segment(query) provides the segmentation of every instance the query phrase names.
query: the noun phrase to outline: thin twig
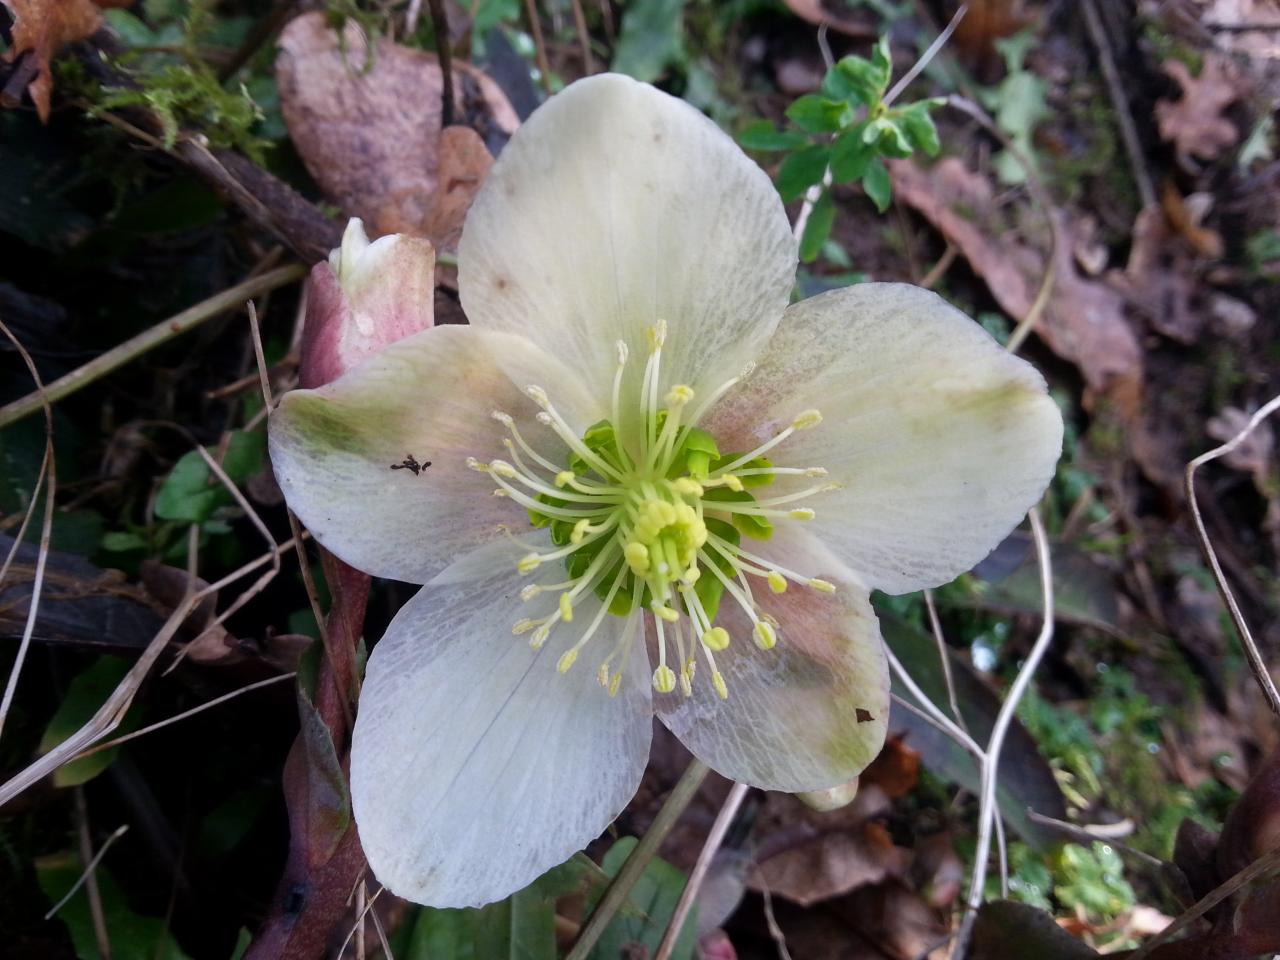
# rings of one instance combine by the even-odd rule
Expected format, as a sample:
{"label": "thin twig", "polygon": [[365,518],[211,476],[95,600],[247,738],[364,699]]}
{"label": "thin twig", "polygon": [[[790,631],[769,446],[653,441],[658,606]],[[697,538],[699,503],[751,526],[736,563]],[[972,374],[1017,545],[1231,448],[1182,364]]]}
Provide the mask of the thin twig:
{"label": "thin twig", "polygon": [[229,692],[174,716],[170,717],[111,740],[100,743],[80,753],[72,759],[78,760],[101,751],[115,747],[191,717],[249,692],[284,681],[296,676],[296,672],[289,672],[253,683]]}
{"label": "thin twig", "polygon": [[591,53],[590,38],[586,23],[584,12],[581,5],[581,0],[571,0],[573,16],[581,50],[583,73],[588,76],[594,73],[594,65]]}
{"label": "thin twig", "polygon": [[1280,867],[1280,849],[1275,849],[1238,872],[1193,905],[1172,923],[1146,941],[1128,956],[1127,960],[1145,960],[1156,947],[1166,942],[1244,886]]}
{"label": "thin twig", "polygon": [[709,771],[708,767],[695,757],[678,781],[647,831],[639,841],[595,908],[565,960],[586,960],[616,913],[626,901],[632,888],[656,853],[658,848],[696,793]]}
{"label": "thin twig", "polygon": [[437,57],[439,61],[442,77],[441,108],[441,128],[450,127],[454,122],[455,105],[452,60],[452,50],[448,20],[442,0],[428,0],[435,36]]}
{"label": "thin twig", "polygon": [[[301,278],[306,272],[301,265],[289,265],[251,278],[157,324],[47,385],[44,394],[49,403],[55,403],[140,356],[253,297]],[[39,391],[0,407],[0,427],[6,426],[30,414],[40,407],[43,401]]]}
{"label": "thin twig", "polygon": [[112,844],[127,832],[129,828],[129,824],[122,824],[107,838],[99,849],[88,862],[80,876],[72,886],[64,895],[44,916],[45,921],[52,919],[67,903],[87,880]]}
{"label": "thin twig", "polygon": [[95,870],[100,854],[95,856],[92,849],[87,803],[83,786],[77,785],[74,790],[79,851],[81,860],[86,866],[82,876],[85,884],[89,910],[99,957],[103,960],[111,960],[111,946]]}
{"label": "thin twig", "polygon": [[916,62],[893,86],[884,97],[882,102],[885,107],[889,107],[906,88],[928,65],[942,49],[968,12],[968,3],[961,3],[947,26],[930,45]]}
{"label": "thin twig", "polygon": [[[20,353],[36,385],[35,398],[43,408],[45,419],[45,449],[41,470],[45,478],[45,499],[40,541],[28,605],[27,617],[20,643],[0,703],[0,732],[2,732],[15,694],[20,674],[30,647],[42,595],[47,561],[50,550],[51,531],[56,491],[56,463],[54,453],[52,411],[46,389],[30,355],[6,324],[0,321],[0,329]],[[38,496],[39,486],[32,490],[32,507]],[[16,545],[22,541],[19,537],[10,556],[16,555]],[[27,524],[24,518],[23,530]]]}
{"label": "thin twig", "polygon": [[668,960],[674,948],[710,867],[712,861],[750,788],[747,784],[739,783],[734,784],[713,824],[688,880],[678,900],[667,928],[654,956],[654,960]]}
{"label": "thin twig", "polygon": [[774,913],[771,893],[768,887],[762,885],[761,891],[762,895],[765,919],[768,930],[777,948],[780,960],[792,960],[786,942],[785,935],[778,924]]}
{"label": "thin twig", "polygon": [[1035,326],[1047,305],[1055,283],[1058,251],[1065,248],[1060,236],[1059,224],[1049,195],[1029,159],[978,103],[965,97],[950,95],[946,101],[947,105],[964,113],[976,121],[1001,143],[1003,147],[1024,170],[1028,190],[1043,212],[1049,233],[1050,246],[1046,256],[1046,269],[1037,293],[1025,316],[1020,318],[1006,345],[1008,352],[1016,353]]}
{"label": "thin twig", "polygon": [[545,42],[542,31],[535,0],[525,0],[525,8],[530,27],[530,31],[534,41],[536,60],[544,92],[549,96],[552,92],[551,79],[551,68],[547,57]]}
{"label": "thin twig", "polygon": [[1100,67],[1107,86],[1143,208],[1154,206],[1157,200],[1150,173],[1147,167],[1125,89],[1115,64],[1109,41],[1093,0],[1082,0],[1081,6],[1089,35],[1098,53]]}
{"label": "thin twig", "polygon": [[1028,515],[1040,569],[1043,600],[1043,623],[1039,634],[1008,692],[991,731],[982,772],[982,787],[980,798],[979,825],[974,867],[966,903],[967,909],[956,938],[953,960],[959,960],[964,954],[978,909],[982,902],[997,804],[998,767],[1004,739],[1013,722],[1017,708],[1040,662],[1049,646],[1054,634],[1054,596],[1050,552],[1046,534],[1037,510],[1033,508]]}
{"label": "thin twig", "polygon": [[934,599],[932,590],[926,588],[923,592],[928,617],[937,648],[949,702],[952,712],[959,727],[968,733],[968,729],[959,705],[948,648],[942,630]]}
{"label": "thin twig", "polygon": [[938,260],[921,279],[919,285],[926,289],[932,289],[936,284],[946,273],[954,262],[958,254],[958,248],[948,239],[945,250]]}
{"label": "thin twig", "polygon": [[1208,535],[1195,494],[1194,479],[1196,470],[1204,464],[1230,453],[1268,416],[1280,408],[1280,396],[1277,396],[1255,412],[1243,429],[1227,442],[1197,457],[1188,463],[1184,476],[1185,487],[1198,540],[1210,568],[1219,592],[1235,625],[1251,669],[1273,712],[1280,715],[1280,695],[1233,593],[1226,580],[1216,552]]}
{"label": "thin twig", "polygon": [[[357,950],[362,953],[363,927],[365,917],[372,909],[374,904],[385,888],[381,886],[372,897],[366,897],[364,880],[362,878],[356,885],[356,917],[355,922],[343,941],[341,948],[334,955],[340,957],[344,955],[348,945],[359,929],[360,935],[356,942]],[[391,957],[390,952],[386,956]]]}

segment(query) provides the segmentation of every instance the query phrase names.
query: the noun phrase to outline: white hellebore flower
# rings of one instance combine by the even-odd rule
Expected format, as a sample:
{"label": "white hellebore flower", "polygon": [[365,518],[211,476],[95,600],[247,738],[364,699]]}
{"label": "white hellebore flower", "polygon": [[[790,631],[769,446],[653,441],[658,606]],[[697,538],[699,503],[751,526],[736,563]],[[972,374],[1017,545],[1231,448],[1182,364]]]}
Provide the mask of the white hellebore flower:
{"label": "white hellebore flower", "polygon": [[[319,541],[349,564],[376,575],[422,584],[373,650],[361,695],[351,759],[352,799],[362,844],[377,878],[398,895],[435,906],[483,905],[519,889],[596,837],[633,797],[647,760],[654,712],[696,755],[724,776],[771,790],[812,791],[846,783],[873,759],[885,738],[889,680],[869,590],[902,593],[947,582],[985,556],[1043,494],[1061,448],[1062,421],[1040,375],[934,294],[905,284],[866,283],[787,306],[797,264],[796,243],[771,180],[708,119],[680,100],[618,75],[580,80],[542,106],[508,143],[471,208],[459,250],[459,289],[471,326],[437,327],[390,345],[329,386],[289,393],[271,419],[271,455],[285,497]],[[410,456],[430,467],[394,469]]]}

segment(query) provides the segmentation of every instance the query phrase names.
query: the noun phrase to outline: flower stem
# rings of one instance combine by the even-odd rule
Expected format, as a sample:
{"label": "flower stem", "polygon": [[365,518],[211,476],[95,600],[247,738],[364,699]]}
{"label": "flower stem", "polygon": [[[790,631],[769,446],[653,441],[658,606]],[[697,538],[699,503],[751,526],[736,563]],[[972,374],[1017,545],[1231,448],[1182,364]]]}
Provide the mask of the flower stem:
{"label": "flower stem", "polygon": [[585,960],[656,853],[658,848],[698,790],[709,771],[706,765],[695,758],[691,762],[671,792],[648,830],[638,843],[601,899],[565,960]]}

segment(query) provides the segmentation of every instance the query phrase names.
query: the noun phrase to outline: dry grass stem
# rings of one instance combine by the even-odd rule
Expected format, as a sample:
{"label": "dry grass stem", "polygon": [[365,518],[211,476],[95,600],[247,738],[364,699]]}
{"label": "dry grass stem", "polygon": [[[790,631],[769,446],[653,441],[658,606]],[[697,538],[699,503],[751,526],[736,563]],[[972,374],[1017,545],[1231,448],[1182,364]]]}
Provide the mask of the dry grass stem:
{"label": "dry grass stem", "polygon": [[1231,452],[1244,441],[1253,430],[1280,407],[1279,395],[1255,412],[1242,430],[1224,444],[1198,456],[1188,463],[1184,476],[1185,488],[1197,536],[1203,553],[1210,567],[1215,583],[1235,625],[1251,669],[1273,712],[1280,716],[1280,695],[1226,578],[1205,526],[1195,493],[1194,476],[1199,467]]}
{"label": "dry grass stem", "polygon": [[968,12],[968,4],[962,2],[945,28],[939,34],[912,67],[908,69],[890,89],[883,99],[883,106],[888,107],[896,100],[912,81],[916,79],[943,48]]}
{"label": "dry grass stem", "polygon": [[[45,412],[45,447],[40,474],[45,479],[44,490],[45,500],[39,549],[32,582],[27,617],[20,643],[0,703],[0,734],[2,734],[33,635],[43,588],[50,545],[56,488],[56,467],[54,453],[52,411],[45,387],[29,354],[7,325],[0,321],[0,330],[12,342],[26,364],[36,386],[35,396]],[[22,541],[30,516],[28,511],[5,565],[6,572]],[[33,490],[28,510],[33,510],[38,497],[39,485]]]}
{"label": "dry grass stem", "polygon": [[540,76],[540,81],[545,93],[550,96],[552,92],[551,77],[551,70],[546,51],[546,47],[535,0],[525,0],[525,9],[535,47],[535,54]]}
{"label": "dry grass stem", "polygon": [[1052,640],[1054,632],[1054,595],[1050,552],[1047,537],[1037,509],[1033,509],[1028,515],[1036,549],[1043,599],[1043,620],[1040,632],[1008,692],[998,714],[989,739],[982,771],[978,833],[973,872],[966,902],[967,910],[958,932],[952,956],[956,960],[963,957],[977,912],[982,902],[995,819],[998,813],[997,794],[999,759],[1005,737],[1014,720],[1017,707]]}
{"label": "dry grass stem", "polygon": [[704,881],[712,861],[750,788],[747,784],[735,782],[715,819],[693,869],[676,905],[663,937],[654,956],[654,960],[668,960]]}
{"label": "dry grass stem", "polygon": [[87,803],[83,787],[77,785],[74,790],[78,846],[81,860],[86,866],[82,873],[96,945],[100,960],[110,960],[112,953],[105,917],[95,871],[96,864],[99,858],[93,854]]}
{"label": "dry grass stem", "polygon": [[959,706],[949,653],[936,608],[932,590],[926,589],[923,593],[930,626],[938,649],[938,653],[950,706],[957,725],[968,734],[968,728]]}
{"label": "dry grass stem", "polygon": [[72,886],[63,896],[44,916],[44,920],[50,920],[59,912],[89,878],[109,848],[129,830],[129,824],[122,824],[107,838],[99,849],[88,862],[80,876]]}

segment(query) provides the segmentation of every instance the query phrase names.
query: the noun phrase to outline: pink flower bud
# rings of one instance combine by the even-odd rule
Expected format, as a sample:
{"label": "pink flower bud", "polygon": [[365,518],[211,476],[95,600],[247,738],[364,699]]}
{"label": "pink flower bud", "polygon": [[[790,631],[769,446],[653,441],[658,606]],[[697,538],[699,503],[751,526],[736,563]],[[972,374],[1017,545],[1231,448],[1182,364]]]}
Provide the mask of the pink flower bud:
{"label": "pink flower bud", "polygon": [[359,219],[349,221],[340,249],[333,250],[328,261],[314,265],[310,278],[299,382],[305,388],[318,387],[335,379],[387,345],[432,326],[434,318],[435,251],[427,240],[395,233],[370,242]]}

